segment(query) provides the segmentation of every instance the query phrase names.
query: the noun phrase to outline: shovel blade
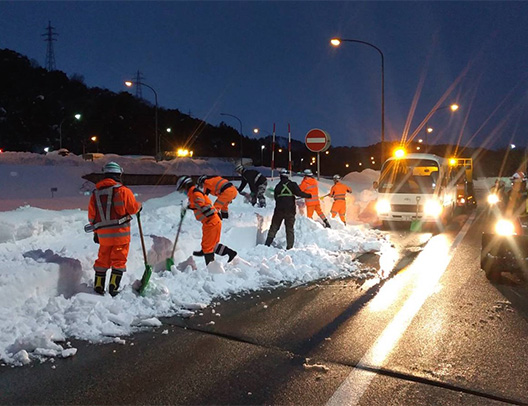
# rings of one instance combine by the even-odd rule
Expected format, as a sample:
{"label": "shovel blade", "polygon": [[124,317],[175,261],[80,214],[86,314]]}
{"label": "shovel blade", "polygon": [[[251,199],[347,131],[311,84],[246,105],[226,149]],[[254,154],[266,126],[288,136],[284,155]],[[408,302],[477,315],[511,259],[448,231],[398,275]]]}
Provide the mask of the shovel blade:
{"label": "shovel blade", "polygon": [[152,266],[148,265],[145,265],[145,270],[141,280],[141,284],[138,291],[140,295],[144,295],[143,294],[149,282],[150,278],[152,274]]}
{"label": "shovel blade", "polygon": [[174,263],[174,259],[172,258],[167,258],[166,261],[166,269],[170,271],[175,264]]}
{"label": "shovel blade", "polygon": [[410,231],[414,232],[418,232],[422,230],[422,222],[419,220],[413,220],[411,223],[410,227]]}

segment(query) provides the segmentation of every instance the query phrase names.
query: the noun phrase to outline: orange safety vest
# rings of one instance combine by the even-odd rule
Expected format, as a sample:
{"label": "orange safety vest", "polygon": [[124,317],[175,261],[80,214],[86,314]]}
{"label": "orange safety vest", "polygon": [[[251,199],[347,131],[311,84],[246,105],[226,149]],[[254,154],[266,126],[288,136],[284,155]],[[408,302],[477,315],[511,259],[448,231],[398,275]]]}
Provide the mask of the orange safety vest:
{"label": "orange safety vest", "polygon": [[306,193],[311,194],[311,198],[306,198],[305,200],[306,206],[315,206],[319,204],[319,200],[318,195],[319,195],[318,188],[318,182],[315,178],[306,176],[301,183],[300,186],[301,191]]}
{"label": "orange safety vest", "polygon": [[338,182],[331,188],[330,192],[330,196],[333,197],[335,202],[340,201],[345,201],[346,199],[346,192],[351,193],[352,191],[348,186],[342,183]]}
{"label": "orange safety vest", "polygon": [[204,181],[203,188],[205,194],[210,193],[215,196],[218,196],[228,188],[233,186],[228,180],[223,178],[219,176],[208,178]]}
{"label": "orange safety vest", "polygon": [[204,224],[215,224],[220,221],[220,219],[208,196],[207,196],[199,189],[195,186],[192,186],[188,191],[187,195],[189,199],[189,207],[194,213],[196,219]]}
{"label": "orange safety vest", "polygon": [[98,236],[100,245],[122,245],[130,242],[130,227],[131,215],[136,214],[141,207],[141,203],[137,202],[131,190],[111,178],[106,178],[96,184],[96,188],[90,198],[88,210],[88,222],[94,226],[94,231]]}

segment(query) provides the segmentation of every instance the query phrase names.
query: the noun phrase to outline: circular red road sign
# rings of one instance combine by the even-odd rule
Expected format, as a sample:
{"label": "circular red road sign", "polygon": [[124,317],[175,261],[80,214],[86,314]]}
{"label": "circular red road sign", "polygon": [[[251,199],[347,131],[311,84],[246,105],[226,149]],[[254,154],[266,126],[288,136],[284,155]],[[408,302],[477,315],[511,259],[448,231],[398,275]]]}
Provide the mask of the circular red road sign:
{"label": "circular red road sign", "polygon": [[330,136],[326,131],[319,129],[311,129],[306,135],[305,139],[305,143],[308,149],[313,152],[323,152],[327,150],[330,146],[331,141]]}

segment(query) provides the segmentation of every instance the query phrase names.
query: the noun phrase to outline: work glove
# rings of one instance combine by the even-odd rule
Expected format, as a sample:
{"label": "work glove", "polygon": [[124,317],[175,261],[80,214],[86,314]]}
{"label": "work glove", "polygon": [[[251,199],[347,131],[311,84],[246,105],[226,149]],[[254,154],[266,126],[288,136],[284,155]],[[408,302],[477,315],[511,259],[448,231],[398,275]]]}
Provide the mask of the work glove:
{"label": "work glove", "polygon": [[187,210],[189,207],[185,205],[182,205],[181,207],[180,214],[180,218],[183,219],[185,215]]}
{"label": "work glove", "polygon": [[98,234],[94,232],[93,237],[93,239],[94,243],[99,244],[99,239]]}
{"label": "work glove", "polygon": [[218,216],[218,217],[220,220],[221,222],[223,220],[221,215],[220,212],[216,212],[216,213]]}

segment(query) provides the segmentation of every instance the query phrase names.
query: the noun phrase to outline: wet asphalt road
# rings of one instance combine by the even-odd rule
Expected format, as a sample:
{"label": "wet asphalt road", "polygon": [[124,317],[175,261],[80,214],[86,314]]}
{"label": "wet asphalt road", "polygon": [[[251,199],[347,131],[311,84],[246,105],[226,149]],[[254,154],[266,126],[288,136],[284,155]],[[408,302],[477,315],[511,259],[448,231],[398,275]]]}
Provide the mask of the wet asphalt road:
{"label": "wet asphalt road", "polygon": [[[390,236],[399,252],[396,268],[389,278],[381,282],[374,280],[365,282],[346,279],[287,289],[266,290],[221,302],[190,319],[172,318],[163,320],[163,327],[126,338],[126,345],[96,345],[73,343],[80,351],[72,358],[19,368],[0,367],[0,404],[274,404],[321,405],[325,404],[392,405],[428,404],[471,405],[528,404],[528,286],[514,277],[504,276],[501,285],[491,285],[479,267],[481,220],[477,215],[471,227],[464,226],[467,216],[461,215],[445,233],[434,235],[426,232],[412,234],[403,229],[392,231]],[[378,266],[377,258],[371,255],[363,258],[366,267]]]}

